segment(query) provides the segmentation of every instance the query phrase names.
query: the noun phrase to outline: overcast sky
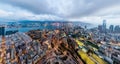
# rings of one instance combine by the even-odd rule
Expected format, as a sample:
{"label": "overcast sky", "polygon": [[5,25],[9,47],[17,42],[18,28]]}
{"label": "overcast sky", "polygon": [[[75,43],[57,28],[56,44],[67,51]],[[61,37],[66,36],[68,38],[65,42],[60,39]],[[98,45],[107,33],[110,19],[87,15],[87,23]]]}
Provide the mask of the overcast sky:
{"label": "overcast sky", "polygon": [[0,0],[0,21],[4,21],[2,22],[9,21],[28,20],[26,19],[35,20],[41,20],[45,18],[45,19],[60,20],[65,20],[80,21],[84,21],[90,23],[97,24],[101,24],[103,19],[106,19],[108,24],[116,24],[120,25],[120,0]]}

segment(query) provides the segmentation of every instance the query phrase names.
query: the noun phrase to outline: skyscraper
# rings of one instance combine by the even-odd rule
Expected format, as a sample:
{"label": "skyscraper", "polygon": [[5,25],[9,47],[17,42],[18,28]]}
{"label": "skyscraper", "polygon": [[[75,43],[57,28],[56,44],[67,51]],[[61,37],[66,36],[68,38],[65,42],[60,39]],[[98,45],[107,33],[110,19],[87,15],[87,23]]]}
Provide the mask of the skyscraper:
{"label": "skyscraper", "polygon": [[109,29],[110,33],[114,32],[114,25],[110,25]]}
{"label": "skyscraper", "polygon": [[120,28],[119,25],[116,25],[114,29],[115,34],[116,33],[119,33],[120,32]]}
{"label": "skyscraper", "polygon": [[5,27],[0,27],[0,35],[4,36],[5,34]]}
{"label": "skyscraper", "polygon": [[5,36],[5,27],[0,27],[0,37],[2,34],[2,39],[0,51],[1,54],[0,59],[3,61],[0,61],[0,64],[5,64],[6,60],[5,59],[6,52],[5,41],[4,34]]}
{"label": "skyscraper", "polygon": [[98,25],[98,29],[101,33],[102,31],[102,25]]}
{"label": "skyscraper", "polygon": [[106,33],[106,20],[103,20],[102,31],[104,33]]}

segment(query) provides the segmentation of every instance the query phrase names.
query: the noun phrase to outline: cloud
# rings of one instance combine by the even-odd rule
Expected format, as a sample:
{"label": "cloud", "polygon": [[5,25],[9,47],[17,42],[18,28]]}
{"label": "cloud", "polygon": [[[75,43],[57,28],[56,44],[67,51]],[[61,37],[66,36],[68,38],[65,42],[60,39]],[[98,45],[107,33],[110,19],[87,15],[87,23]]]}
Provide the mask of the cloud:
{"label": "cloud", "polygon": [[0,11],[0,15],[1,13],[0,17],[4,17],[8,16],[12,14],[12,12],[8,12],[1,10]]}
{"label": "cloud", "polygon": [[6,3],[10,5],[12,5],[20,8],[25,9],[29,11],[33,12],[37,14],[47,14],[51,12],[47,10],[49,9],[46,1],[47,0],[4,0],[0,2]]}
{"label": "cloud", "polygon": [[[48,15],[48,20],[51,16],[53,20],[53,18],[64,17],[66,19],[70,19],[70,20],[72,19],[91,21],[91,23],[95,22],[96,24],[98,20],[98,23],[104,19],[111,19],[113,20],[109,20],[113,22],[114,19],[118,19],[120,16],[120,8],[118,7],[120,7],[119,3],[120,5],[120,0],[1,0],[0,2],[8,5],[10,6],[3,6],[3,7],[7,9],[4,9],[5,13],[8,13],[8,15],[11,15],[11,12],[13,12],[13,18],[15,15],[15,17],[20,19],[23,18],[21,19],[25,18],[23,19],[29,18],[27,19],[34,17],[34,19],[37,18],[37,19],[43,15]],[[2,6],[0,6],[0,8],[1,10]],[[3,11],[2,13],[4,13]],[[57,17],[54,17],[55,16]]]}
{"label": "cloud", "polygon": [[[4,22],[7,21],[13,21],[26,20],[63,20],[63,18],[53,15],[47,14],[35,14],[32,12],[28,10],[20,8],[21,7],[14,6],[9,4],[1,3],[0,4],[0,21]],[[4,6],[4,7],[3,8],[3,6]]]}
{"label": "cloud", "polygon": [[103,9],[101,8],[105,8],[113,5],[120,4],[120,2],[119,4],[120,0],[115,1],[113,0],[58,0],[60,1],[52,0],[2,0],[1,2],[7,3],[14,6],[18,6],[19,7],[27,10],[37,14],[52,14],[61,16],[69,18],[76,17],[74,18],[79,17],[81,17],[91,15],[94,13],[98,12],[96,11]]}

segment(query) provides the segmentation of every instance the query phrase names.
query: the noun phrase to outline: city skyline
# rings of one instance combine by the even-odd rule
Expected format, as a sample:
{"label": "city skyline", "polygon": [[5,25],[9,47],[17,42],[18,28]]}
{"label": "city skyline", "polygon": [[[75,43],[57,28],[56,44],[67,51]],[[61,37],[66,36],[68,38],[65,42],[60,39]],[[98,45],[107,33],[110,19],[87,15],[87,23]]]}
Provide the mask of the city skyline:
{"label": "city skyline", "polygon": [[7,21],[11,21],[28,20],[44,20],[48,19],[53,20],[64,20],[75,21],[79,21],[95,24],[100,24],[103,22],[101,21],[105,19],[107,20],[107,24],[109,25],[113,24],[117,25],[120,24],[120,18],[119,20],[120,14],[120,2],[119,0],[117,1],[109,0],[103,1],[105,0],[96,0],[98,1],[94,0],[93,1],[83,0],[62,0],[58,1],[54,0],[47,0],[41,1],[35,0],[37,1],[31,0],[32,1],[25,0],[27,1],[21,0],[13,0],[7,1],[9,0],[3,0],[5,1],[0,1],[0,21],[4,22]]}
{"label": "city skyline", "polygon": [[0,0],[0,64],[120,64],[120,11],[120,0]]}

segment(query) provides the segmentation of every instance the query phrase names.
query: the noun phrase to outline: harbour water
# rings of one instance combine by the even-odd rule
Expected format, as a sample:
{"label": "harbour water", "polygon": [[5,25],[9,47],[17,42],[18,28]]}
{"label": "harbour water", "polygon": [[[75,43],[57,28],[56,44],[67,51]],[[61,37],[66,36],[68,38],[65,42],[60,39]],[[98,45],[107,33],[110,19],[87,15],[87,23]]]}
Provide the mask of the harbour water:
{"label": "harbour water", "polygon": [[26,28],[5,28],[5,31],[18,30],[20,32],[27,32],[31,30],[37,30],[40,29],[41,30],[45,27],[31,27],[33,28],[29,27],[24,27]]}

